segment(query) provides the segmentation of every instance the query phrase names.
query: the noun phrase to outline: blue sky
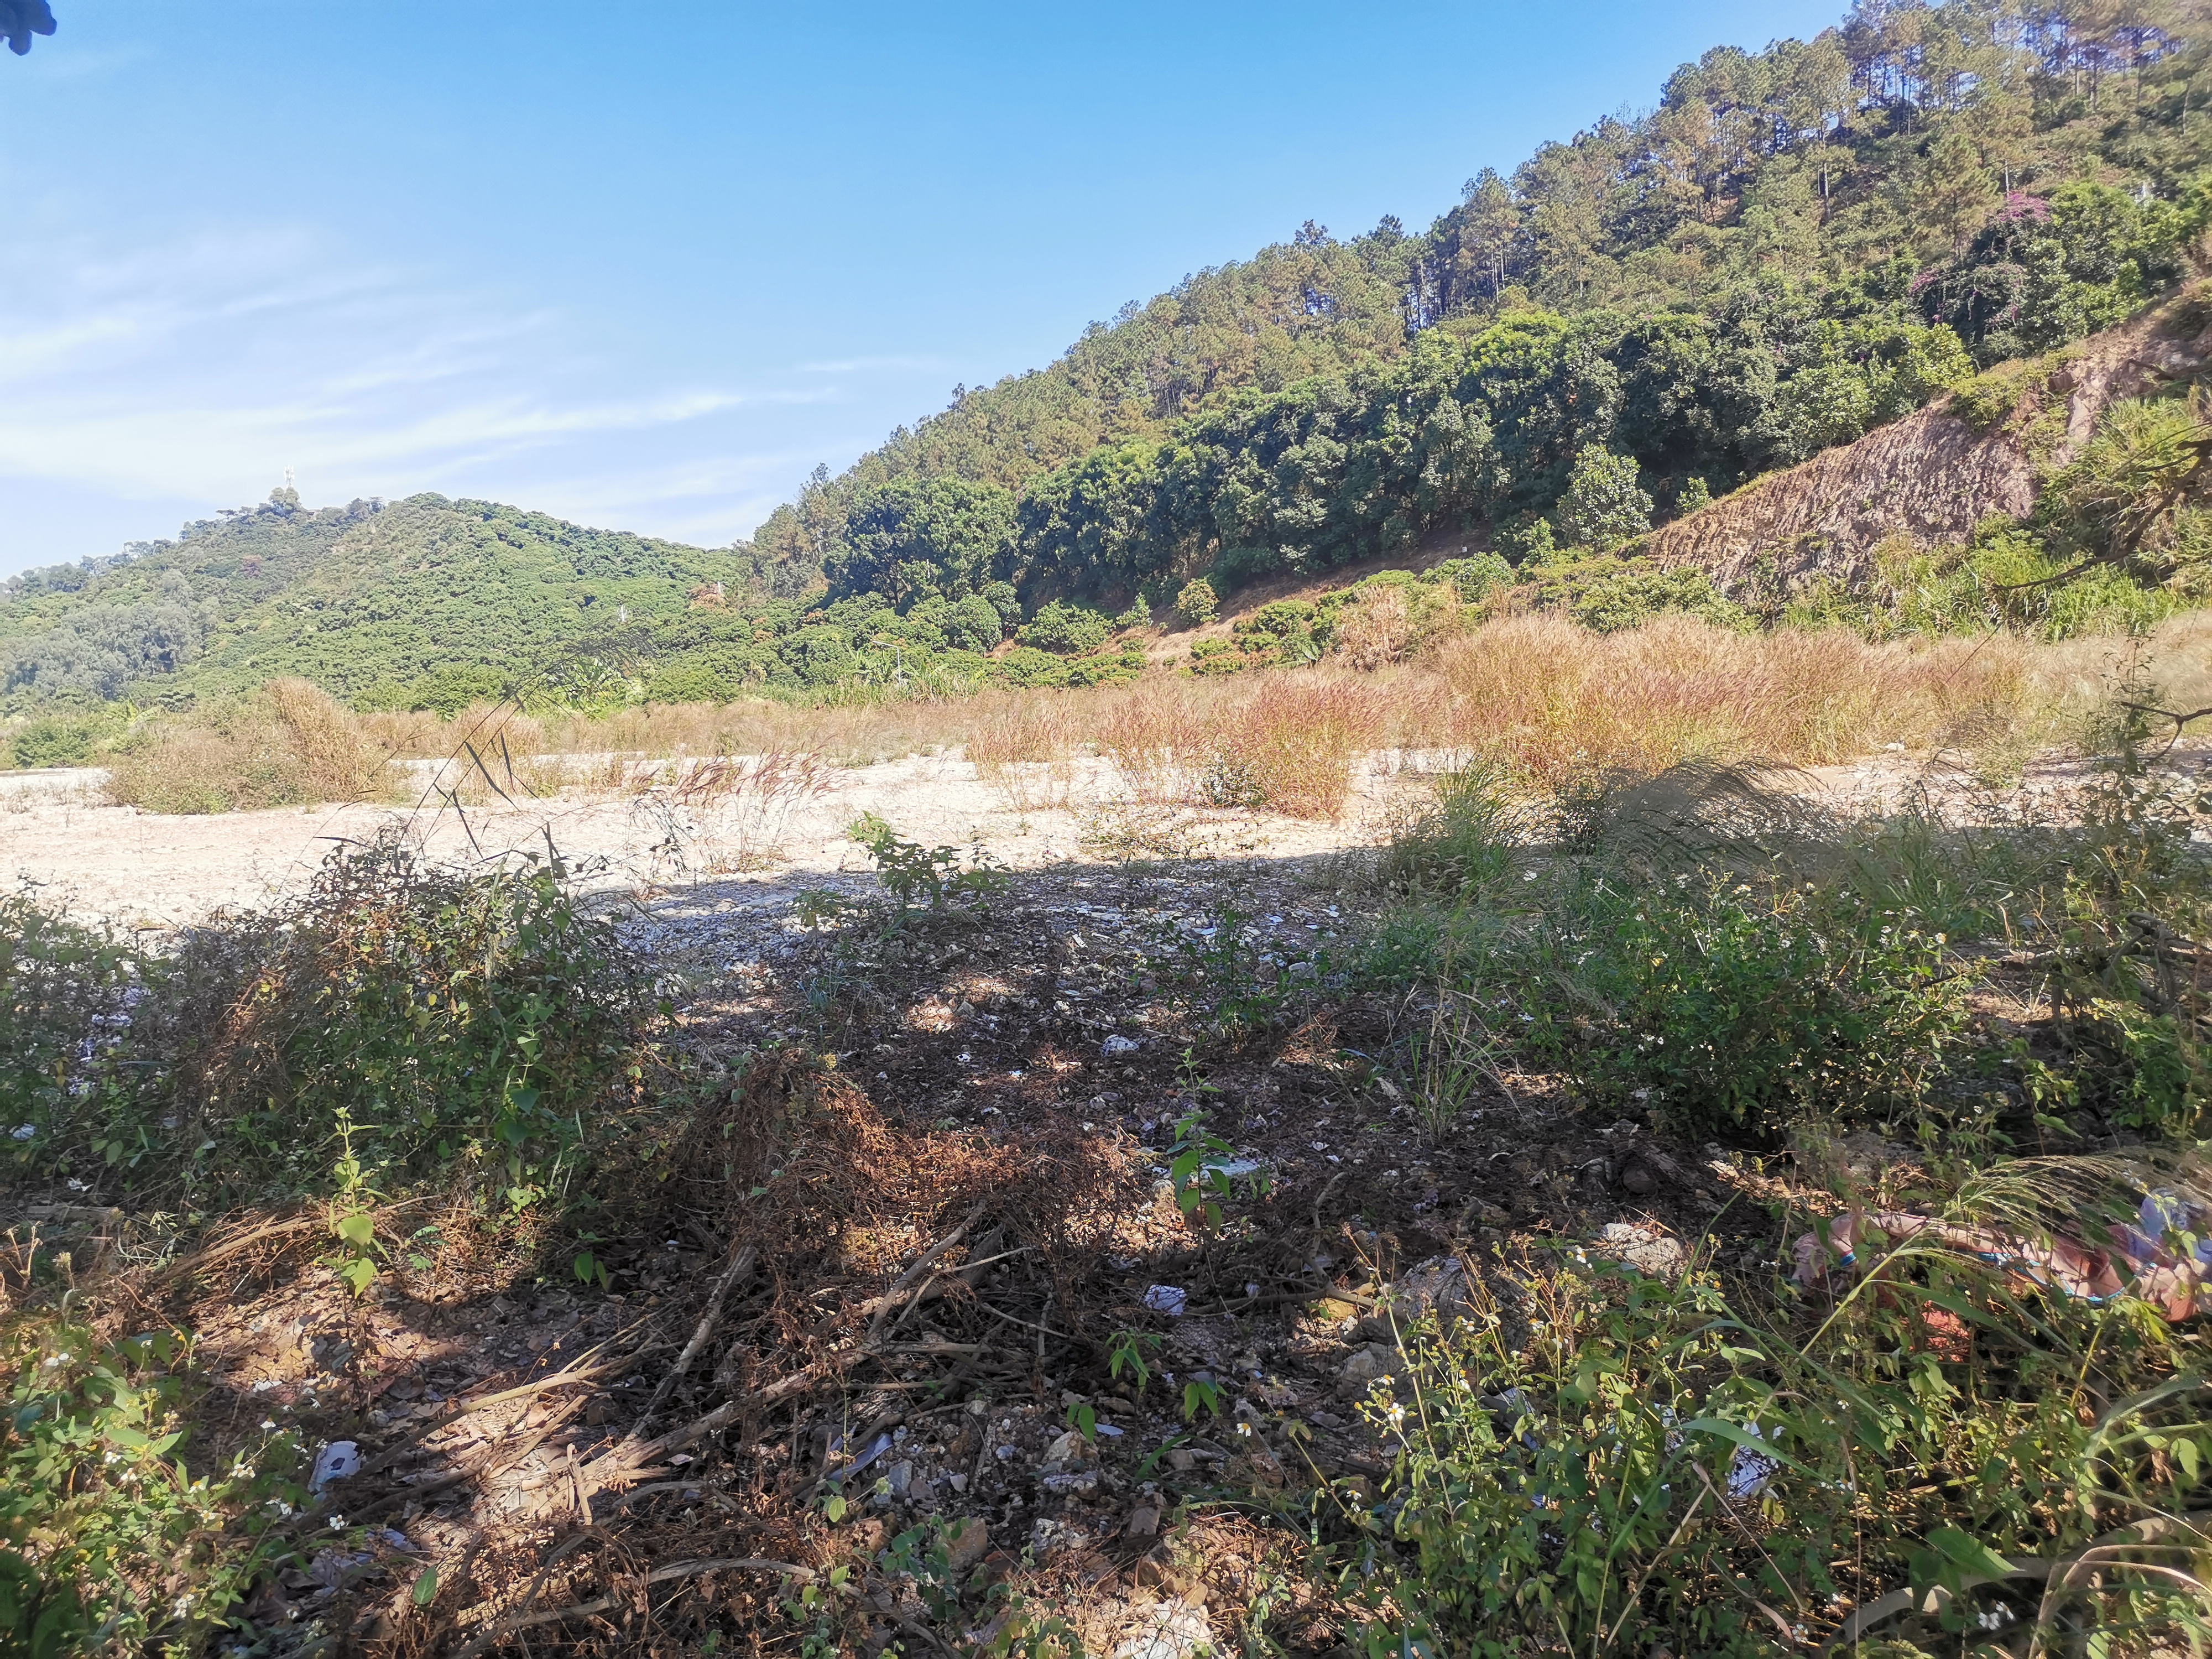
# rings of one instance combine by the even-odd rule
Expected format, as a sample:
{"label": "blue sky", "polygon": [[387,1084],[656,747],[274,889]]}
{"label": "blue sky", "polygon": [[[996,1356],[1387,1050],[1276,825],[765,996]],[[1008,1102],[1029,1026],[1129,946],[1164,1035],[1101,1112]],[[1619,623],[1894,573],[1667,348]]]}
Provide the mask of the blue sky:
{"label": "blue sky", "polygon": [[584,521],[720,545],[751,529],[820,460],[838,470],[896,425],[945,406],[951,389],[1049,362],[1092,319],[1318,220],[1348,235],[1394,212],[1416,229],[1454,201],[1462,180],[1612,111],[1651,105],[1665,73],[1709,46],[1814,33],[1840,9],[1790,0],[1348,7],[1285,1],[1071,7],[566,3],[566,0],[450,0],[441,7],[255,0],[191,8],[155,0],[53,0],[61,31],[0,72],[0,573],[100,552],[265,495],[289,466],[310,505],[424,490],[501,499]]}

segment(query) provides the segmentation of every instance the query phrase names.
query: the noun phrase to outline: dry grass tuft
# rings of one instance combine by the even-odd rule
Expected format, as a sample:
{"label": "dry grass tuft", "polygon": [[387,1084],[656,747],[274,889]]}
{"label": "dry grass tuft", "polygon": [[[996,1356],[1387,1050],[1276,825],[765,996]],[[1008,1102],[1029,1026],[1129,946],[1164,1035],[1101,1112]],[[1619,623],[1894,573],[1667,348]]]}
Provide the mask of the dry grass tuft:
{"label": "dry grass tuft", "polygon": [[1338,674],[1284,674],[1257,684],[1225,709],[1213,731],[1201,792],[1213,804],[1255,805],[1299,818],[1335,820],[1350,798],[1354,770],[1365,753],[1377,744],[1388,725],[1386,695],[1382,686]]}
{"label": "dry grass tuft", "polygon": [[1066,808],[1072,802],[1080,720],[1065,692],[1046,691],[1030,694],[988,693],[965,711],[969,718],[965,750],[981,778],[997,790],[1014,811],[1024,811]]}
{"label": "dry grass tuft", "polygon": [[1667,617],[1634,630],[1597,635],[1551,616],[1504,619],[1441,645],[1430,665],[1449,689],[1449,736],[1454,745],[1506,761],[1545,779],[1597,765],[1656,771],[1685,760],[1752,758],[1809,763],[1833,762],[1897,743],[1913,748],[1969,740],[2032,716],[2046,696],[2035,680],[2031,647],[2002,636],[1872,644],[1844,630],[1741,635],[1686,618]]}
{"label": "dry grass tuft", "polygon": [[355,716],[309,682],[288,678],[271,681],[252,697],[186,721],[158,724],[110,764],[108,799],[156,813],[205,813],[319,803],[391,799],[396,782],[385,751]]}

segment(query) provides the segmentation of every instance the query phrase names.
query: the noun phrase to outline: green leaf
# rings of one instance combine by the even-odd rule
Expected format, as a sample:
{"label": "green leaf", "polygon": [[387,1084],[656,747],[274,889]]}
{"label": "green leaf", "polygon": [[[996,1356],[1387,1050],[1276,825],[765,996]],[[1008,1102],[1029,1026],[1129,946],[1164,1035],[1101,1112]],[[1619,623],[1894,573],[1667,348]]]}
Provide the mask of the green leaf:
{"label": "green leaf", "polygon": [[1945,1558],[1966,1571],[1993,1577],[2009,1577],[2015,1570],[2012,1565],[1978,1540],[1956,1528],[1944,1527],[1936,1528],[1929,1534],[1927,1541]]}
{"label": "green leaf", "polygon": [[367,1213],[357,1212],[341,1218],[335,1224],[334,1230],[337,1237],[344,1242],[360,1248],[365,1248],[374,1242],[374,1224],[373,1218]]}
{"label": "green leaf", "polygon": [[1769,1458],[1802,1474],[1807,1472],[1802,1465],[1783,1452],[1773,1443],[1740,1425],[1718,1419],[1701,1418],[1684,1423],[1680,1431],[1686,1435],[1700,1432],[1711,1434]]}
{"label": "green leaf", "polygon": [[418,1608],[428,1607],[437,1594],[438,1575],[436,1567],[433,1565],[426,1568],[415,1582],[411,1592],[412,1604]]}
{"label": "green leaf", "polygon": [[377,1269],[374,1264],[366,1258],[356,1258],[338,1268],[337,1276],[350,1287],[356,1297],[362,1294],[377,1276]]}
{"label": "green leaf", "polygon": [[841,1495],[833,1494],[825,1501],[824,1510],[831,1523],[842,1522],[848,1510],[847,1500]]}

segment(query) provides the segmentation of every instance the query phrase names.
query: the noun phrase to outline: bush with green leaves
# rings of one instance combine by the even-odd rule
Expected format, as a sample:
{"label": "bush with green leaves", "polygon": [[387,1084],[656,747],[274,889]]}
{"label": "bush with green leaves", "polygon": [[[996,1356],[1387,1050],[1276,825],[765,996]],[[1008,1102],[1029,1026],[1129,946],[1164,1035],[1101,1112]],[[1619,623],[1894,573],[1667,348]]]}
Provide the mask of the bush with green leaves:
{"label": "bush with green leaves", "polygon": [[0,915],[0,947],[45,964],[22,982],[66,986],[43,1005],[25,995],[22,1028],[51,1045],[102,997],[122,998],[140,977],[152,987],[119,1025],[112,1013],[48,1085],[21,1060],[0,1071],[20,1096],[28,1134],[9,1143],[30,1173],[88,1176],[105,1187],[154,1193],[185,1187],[201,1202],[328,1190],[342,1169],[358,1202],[393,1187],[464,1170],[520,1208],[571,1181],[593,1137],[627,1101],[642,1066],[652,1004],[641,971],[619,946],[610,923],[581,912],[560,865],[533,860],[483,872],[431,868],[394,841],[334,853],[302,896],[268,912],[193,931],[173,957],[143,968],[25,904]]}
{"label": "bush with green leaves", "polygon": [[1203,577],[1186,583],[1178,592],[1175,601],[1175,608],[1178,617],[1188,626],[1201,626],[1212,620],[1218,611],[1218,602],[1213,586]]}
{"label": "bush with green leaves", "polygon": [[1660,1126],[1684,1139],[1773,1143],[1799,1122],[1825,1120],[1868,1121],[1912,1105],[1942,1070],[1964,1024],[1963,986],[1948,972],[1943,937],[1922,928],[1908,912],[1884,919],[1870,938],[1859,936],[1803,891],[1766,890],[1705,876],[1632,892],[1599,878],[1545,935],[1540,954],[1572,989],[1568,1004],[1535,995],[1535,981],[1524,980],[1517,993],[1539,1043],[1553,1047],[1589,1098],[1616,1107],[1641,1105]]}
{"label": "bush with green leaves", "polygon": [[1632,457],[1613,453],[1601,444],[1589,444],[1577,452],[1558,512],[1558,530],[1565,545],[1607,552],[1650,532],[1653,501],[1640,485],[1638,464]]}
{"label": "bush with green leaves", "polygon": [[0,1119],[7,1163],[20,1170],[46,1163],[78,1116],[102,1097],[120,1091],[136,1097],[142,1086],[137,1075],[116,1063],[155,964],[111,931],[76,922],[28,887],[0,898]]}
{"label": "bush with green leaves", "polygon": [[963,856],[961,849],[951,846],[927,847],[902,837],[889,822],[874,812],[866,812],[848,828],[848,837],[866,849],[877,869],[878,880],[892,901],[891,927],[902,927],[917,910],[940,912],[951,906],[980,906],[1004,888],[1006,876],[977,844]]}
{"label": "bush with green leaves", "polygon": [[[1834,1638],[1847,1607],[1887,1607],[1863,1634],[1938,1644],[2024,1622],[2063,1652],[2096,1630],[2132,1652],[2204,1627],[2208,1603],[2191,1558],[2208,1546],[2201,1516],[2158,1522],[2204,1507],[2212,1457],[2207,1389],[2155,1316],[2124,1297],[2106,1306],[2043,1293],[1972,1259],[1908,1241],[1869,1261],[1881,1268],[1802,1309],[1760,1316],[1699,1265],[1671,1283],[1568,1248],[1477,1267],[1448,1333],[1428,1321],[1408,1334],[1401,1386],[1377,1383],[1360,1409],[1392,1458],[1377,1507],[1319,1498],[1340,1592],[1371,1613],[1360,1652],[1458,1652],[1494,1659],[1528,1652],[1764,1654]],[[2076,1229],[2103,1215],[2087,1182],[2021,1164],[1915,1200],[1960,1221]]]}
{"label": "bush with green leaves", "polygon": [[1018,631],[1021,644],[1064,655],[1080,655],[1099,649],[1110,636],[1114,627],[1108,618],[1097,611],[1054,600],[1040,610],[1033,619]]}
{"label": "bush with green leaves", "polygon": [[9,742],[9,763],[16,768],[29,769],[77,766],[91,759],[100,726],[98,721],[49,714],[29,720],[13,733]]}
{"label": "bush with green leaves", "polygon": [[180,1414],[189,1370],[190,1343],[166,1330],[111,1344],[84,1326],[52,1318],[22,1318],[0,1332],[0,1359],[9,1392],[0,1421],[0,1652],[37,1659],[102,1651],[194,1652],[223,1624],[225,1614],[268,1563],[264,1536],[299,1492],[255,1469],[283,1465],[283,1443],[198,1473],[187,1466]]}

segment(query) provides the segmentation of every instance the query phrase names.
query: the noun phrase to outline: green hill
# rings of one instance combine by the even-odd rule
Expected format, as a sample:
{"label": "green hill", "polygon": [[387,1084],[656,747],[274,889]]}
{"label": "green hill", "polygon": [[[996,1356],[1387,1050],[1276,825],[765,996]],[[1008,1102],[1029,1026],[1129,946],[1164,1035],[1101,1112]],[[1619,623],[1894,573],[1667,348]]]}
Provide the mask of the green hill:
{"label": "green hill", "polygon": [[923,526],[903,536],[901,605],[930,590],[955,600],[982,578],[1013,581],[1030,605],[1066,592],[1115,604],[1204,571],[1230,587],[1272,568],[1313,574],[1448,532],[1518,532],[1556,506],[1577,457],[1593,445],[1633,459],[1661,517],[1901,415],[1980,367],[2047,349],[2114,323],[2183,277],[2207,222],[2212,117],[2197,88],[2212,37],[2203,0],[2097,9],[2016,0],[1863,1],[1839,27],[1752,52],[1718,47],[1668,78],[1656,109],[1546,144],[1508,177],[1486,170],[1421,234],[1391,220],[1346,242],[1310,223],[1291,243],[1197,276],[1087,332],[1057,363],[971,392],[778,510],[753,543],[780,589],[845,591],[857,527],[932,517],[946,482],[961,481],[1014,526],[990,550],[936,546]]}
{"label": "green hill", "polygon": [[428,495],[309,511],[283,489],[258,508],[188,526],[176,541],[138,545],[113,558],[33,571],[0,586],[0,636],[11,702],[21,704],[116,700],[174,702],[237,692],[282,674],[309,678],[359,706],[453,707],[535,672],[583,641],[684,611],[694,589],[738,575],[737,556],[624,533],[592,531],[513,507]]}

